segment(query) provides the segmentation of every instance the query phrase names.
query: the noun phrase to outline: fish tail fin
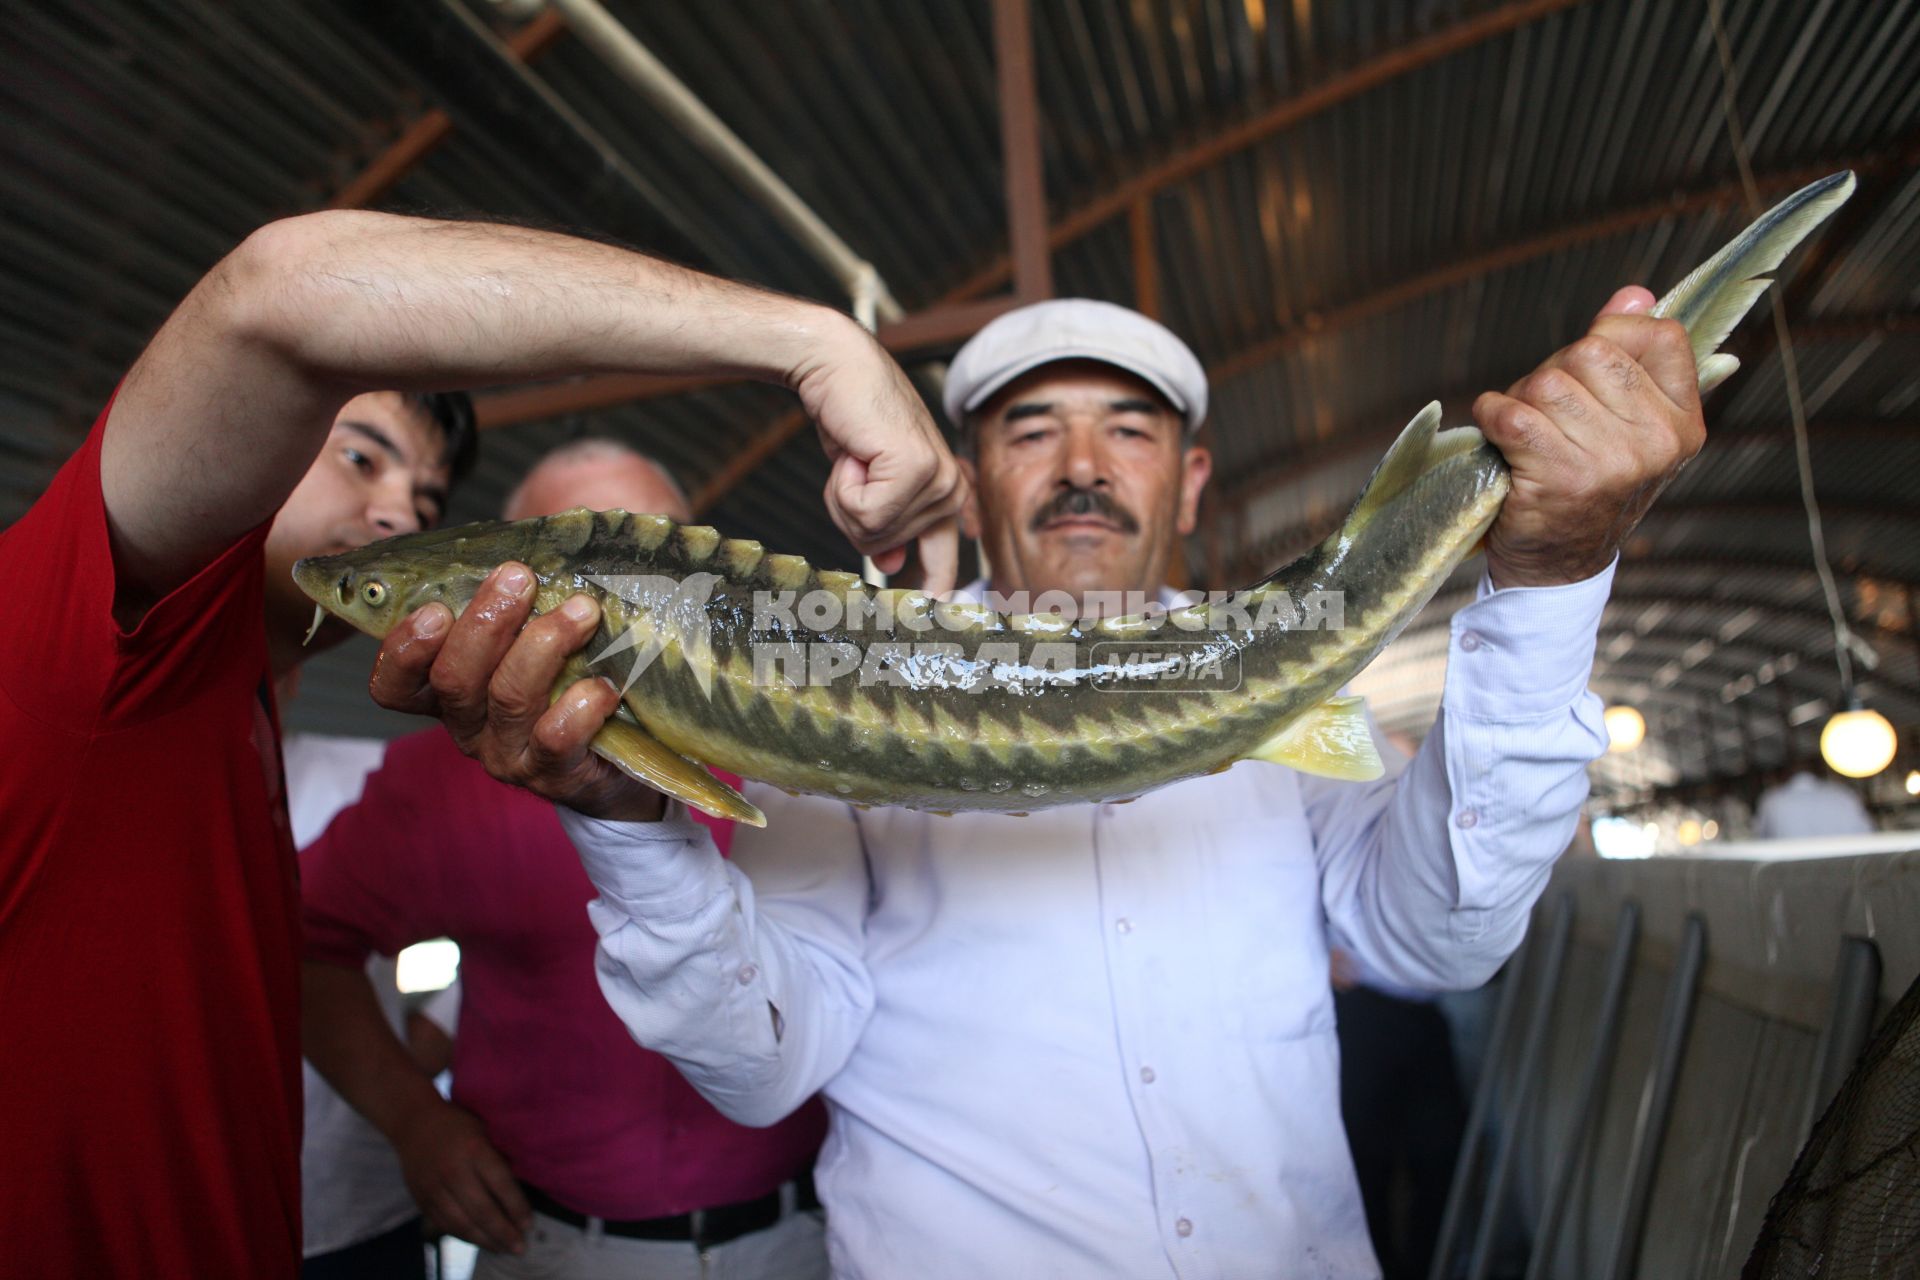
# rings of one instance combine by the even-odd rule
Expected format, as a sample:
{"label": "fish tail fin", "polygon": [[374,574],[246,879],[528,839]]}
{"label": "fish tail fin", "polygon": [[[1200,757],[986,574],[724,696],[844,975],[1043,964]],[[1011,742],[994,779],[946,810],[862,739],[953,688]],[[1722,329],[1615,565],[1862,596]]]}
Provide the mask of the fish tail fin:
{"label": "fish tail fin", "polygon": [[1660,299],[1649,314],[1678,320],[1688,331],[1703,393],[1720,384],[1740,366],[1737,358],[1716,350],[1765,291],[1779,265],[1815,228],[1852,195],[1856,184],[1852,171],[1842,171],[1805,186],[1770,209]]}

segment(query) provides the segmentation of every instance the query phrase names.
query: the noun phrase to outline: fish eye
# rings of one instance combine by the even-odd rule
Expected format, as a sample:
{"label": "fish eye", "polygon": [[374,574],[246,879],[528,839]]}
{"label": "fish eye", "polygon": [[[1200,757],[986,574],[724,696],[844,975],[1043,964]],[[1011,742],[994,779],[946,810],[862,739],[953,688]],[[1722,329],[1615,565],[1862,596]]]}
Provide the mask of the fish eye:
{"label": "fish eye", "polygon": [[384,601],[388,592],[383,583],[376,581],[370,581],[362,588],[361,595],[367,605],[378,608]]}

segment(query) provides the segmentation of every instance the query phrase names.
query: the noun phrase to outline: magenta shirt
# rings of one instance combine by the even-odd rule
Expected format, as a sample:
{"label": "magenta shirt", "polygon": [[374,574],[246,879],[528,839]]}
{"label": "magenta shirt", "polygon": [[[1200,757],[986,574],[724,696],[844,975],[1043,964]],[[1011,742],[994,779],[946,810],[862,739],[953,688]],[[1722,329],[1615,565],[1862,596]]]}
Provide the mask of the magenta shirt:
{"label": "magenta shirt", "polygon": [[[595,893],[549,802],[493,780],[437,727],[393,742],[358,803],[341,812],[300,858],[307,959],[359,968],[371,950],[390,955],[415,942],[446,935],[460,945],[463,998],[452,1067],[454,1100],[476,1113],[518,1177],[581,1212],[610,1219],[649,1218],[740,1201],[764,1194],[809,1165],[825,1131],[825,1113],[817,1098],[771,1129],[749,1129],[723,1118],[662,1057],[636,1046],[601,994],[594,971],[596,937],[585,910]],[[723,853],[730,842],[730,824],[711,822]]]}

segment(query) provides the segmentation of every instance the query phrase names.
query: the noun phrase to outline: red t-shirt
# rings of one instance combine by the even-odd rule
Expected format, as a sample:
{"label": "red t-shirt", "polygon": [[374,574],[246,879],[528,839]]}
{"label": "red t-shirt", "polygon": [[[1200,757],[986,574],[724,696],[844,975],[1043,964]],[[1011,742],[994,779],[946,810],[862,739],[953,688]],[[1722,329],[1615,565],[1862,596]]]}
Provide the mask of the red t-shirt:
{"label": "red t-shirt", "polygon": [[104,415],[35,506],[0,536],[0,1034],[0,1277],[293,1277],[299,1266],[298,904],[263,626],[263,525],[239,540],[124,632],[112,616],[115,578],[99,475]]}
{"label": "red t-shirt", "polygon": [[[454,1098],[480,1116],[515,1174],[578,1211],[610,1219],[646,1219],[760,1197],[809,1165],[825,1132],[824,1108],[814,1100],[775,1126],[749,1129],[724,1118],[664,1057],[637,1046],[599,989],[595,966],[597,937],[586,909],[596,892],[549,801],[494,780],[438,727],[393,741],[357,804],[342,811],[301,856],[307,958],[358,969],[372,949],[388,953],[442,934],[458,942],[463,990],[453,1064]],[[724,850],[732,826],[708,820]]]}

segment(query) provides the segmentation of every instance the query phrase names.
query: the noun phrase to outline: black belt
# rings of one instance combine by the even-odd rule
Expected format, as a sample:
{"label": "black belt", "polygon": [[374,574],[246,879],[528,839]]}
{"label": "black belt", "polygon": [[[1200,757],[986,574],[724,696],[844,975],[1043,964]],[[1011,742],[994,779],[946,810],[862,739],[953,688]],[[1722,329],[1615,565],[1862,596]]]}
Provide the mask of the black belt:
{"label": "black belt", "polygon": [[[660,1217],[635,1220],[601,1219],[601,1229],[606,1235],[638,1239],[689,1242],[702,1251],[773,1226],[782,1216],[782,1187],[762,1196],[746,1201]],[[521,1187],[531,1209],[582,1230],[594,1219],[559,1202],[543,1190],[522,1182]],[[810,1170],[794,1180],[796,1212],[820,1207]]]}

